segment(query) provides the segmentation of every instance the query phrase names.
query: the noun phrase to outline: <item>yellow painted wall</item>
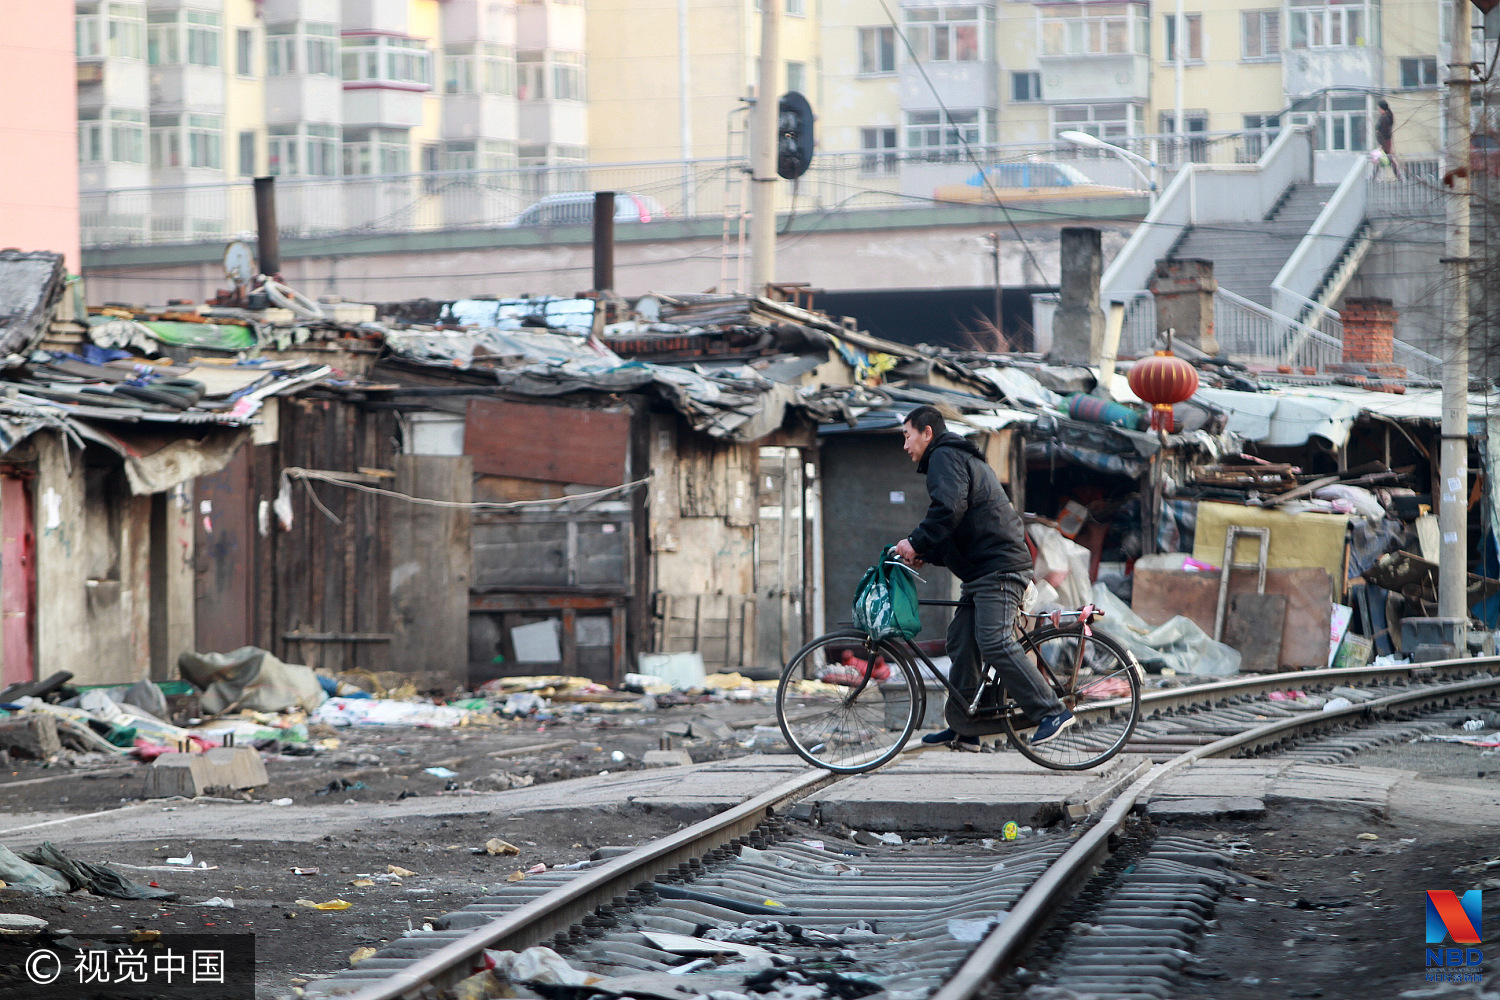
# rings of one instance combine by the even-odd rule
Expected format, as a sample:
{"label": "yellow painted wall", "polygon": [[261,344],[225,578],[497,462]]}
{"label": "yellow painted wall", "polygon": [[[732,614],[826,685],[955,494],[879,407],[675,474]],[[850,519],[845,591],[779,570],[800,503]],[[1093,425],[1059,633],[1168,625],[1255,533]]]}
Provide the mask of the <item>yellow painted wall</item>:
{"label": "yellow painted wall", "polygon": [[410,145],[412,161],[409,167],[413,171],[421,169],[421,150],[425,146],[441,140],[441,85],[443,70],[442,64],[441,15],[439,0],[409,0],[408,31],[410,35],[428,40],[428,49],[432,54],[434,87],[423,98],[422,124],[410,130]]}
{"label": "yellow painted wall", "polygon": [[[266,129],[264,91],[265,65],[265,39],[262,22],[256,15],[257,4],[252,0],[226,0],[224,7],[224,40],[223,63],[225,74],[225,101],[223,163],[226,177],[231,181],[239,180],[239,135],[241,131],[253,130],[256,134],[256,152],[255,175],[263,175],[267,168]],[[237,74],[237,32],[248,28],[252,33],[251,77],[242,77]]]}
{"label": "yellow painted wall", "polygon": [[[1447,5],[1441,5],[1435,0],[1404,0],[1383,4],[1382,11],[1385,65],[1384,70],[1388,90],[1385,96],[1394,113],[1393,149],[1397,158],[1438,155],[1442,148],[1442,89],[1438,87],[1408,90],[1401,89],[1400,62],[1402,58],[1429,57],[1436,59],[1439,80],[1446,78],[1445,58],[1439,52],[1441,18],[1450,16]],[[1473,12],[1476,25],[1482,16],[1477,10]],[[1482,58],[1476,45],[1473,57]]]}
{"label": "yellow painted wall", "polygon": [[[1261,8],[1254,4],[1229,0],[1191,0],[1184,4],[1184,14],[1199,14],[1202,18],[1202,61],[1188,61],[1183,70],[1183,105],[1185,112],[1208,111],[1208,131],[1234,131],[1244,128],[1244,114],[1275,114],[1284,108],[1281,59],[1266,61],[1244,60],[1241,11]],[[1175,5],[1167,4],[1152,6],[1150,27],[1152,76],[1151,101],[1147,109],[1145,128],[1148,133],[1162,132],[1160,115],[1175,115],[1176,87],[1176,64],[1167,61],[1166,18],[1175,13]]]}

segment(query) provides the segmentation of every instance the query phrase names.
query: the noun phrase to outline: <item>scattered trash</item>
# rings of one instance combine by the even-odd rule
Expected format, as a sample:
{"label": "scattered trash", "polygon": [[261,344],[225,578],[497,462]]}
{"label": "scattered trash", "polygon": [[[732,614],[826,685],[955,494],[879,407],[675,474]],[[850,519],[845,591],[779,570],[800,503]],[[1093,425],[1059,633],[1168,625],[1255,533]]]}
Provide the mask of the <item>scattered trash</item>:
{"label": "scattered trash", "polygon": [[282,807],[293,805],[293,799],[289,797],[275,799],[270,801],[269,804],[273,806]]}
{"label": "scattered trash", "polygon": [[300,867],[291,867],[292,873],[301,876],[307,876],[318,875],[320,871],[318,867],[310,867],[306,868]]}
{"label": "scattered trash", "polygon": [[354,790],[362,790],[368,787],[363,781],[352,782],[342,777],[331,781],[323,788],[313,793],[318,796],[325,796],[332,793]]}
{"label": "scattered trash", "polygon": [[235,908],[233,900],[223,897],[215,896],[195,905],[210,907]]}
{"label": "scattered trash", "polygon": [[349,961],[351,965],[356,964],[366,959],[374,956],[377,952],[377,948],[366,946],[362,946],[351,953],[349,957]]}
{"label": "scattered trash", "polygon": [[1019,832],[1019,825],[1013,821],[1009,821],[1002,827],[1002,835],[1006,841],[1012,841],[1018,838]]}
{"label": "scattered trash", "polygon": [[544,863],[539,863],[526,870],[525,874],[529,875],[545,873],[547,870],[547,865]]}
{"label": "scattered trash", "polygon": [[512,856],[520,854],[520,849],[513,844],[498,838],[491,838],[484,846],[484,853],[492,855],[505,855]]}
{"label": "scattered trash", "polygon": [[408,877],[413,876],[417,873],[393,864],[388,866],[387,873],[400,877]]}
{"label": "scattered trash", "polygon": [[368,878],[358,878],[348,883],[352,886],[363,887],[370,887],[375,885],[374,881]]}
{"label": "scattered trash", "polygon": [[1478,719],[1471,719],[1463,722],[1462,729],[1466,732],[1478,732],[1485,728],[1484,720]]}
{"label": "scattered trash", "polygon": [[533,947],[521,952],[485,950],[483,954],[487,967],[497,975],[515,982],[583,986],[599,982],[601,977],[574,968],[552,949],[544,947]]}
{"label": "scattered trash", "polygon": [[1336,697],[1329,700],[1323,704],[1322,710],[1326,712],[1351,707],[1353,703],[1350,699],[1343,697]]}
{"label": "scattered trash", "polygon": [[42,918],[29,915],[4,913],[0,915],[0,935],[32,935],[48,927],[48,921]]}
{"label": "scattered trash", "polygon": [[190,851],[185,857],[173,858],[170,857],[164,860],[167,865],[174,865],[191,866],[194,861],[193,856]]}
{"label": "scattered trash", "polygon": [[519,870],[517,870],[507,877],[507,882],[518,882],[524,880],[526,877],[526,872]]}
{"label": "scattered trash", "polygon": [[948,934],[957,941],[967,943],[976,943],[983,940],[991,929],[1003,920],[1005,913],[1001,912],[991,919],[970,919],[954,918],[947,921]]}
{"label": "scattered trash", "polygon": [[445,767],[432,767],[424,768],[425,773],[444,778],[449,778],[456,777],[458,773]]}
{"label": "scattered trash", "polygon": [[1357,835],[1357,839],[1364,841],[1377,841],[1380,839],[1378,835],[1371,833],[1365,832]]}
{"label": "scattered trash", "polygon": [[619,763],[626,761],[626,755],[621,751],[617,750],[612,752],[611,758],[614,762]]}
{"label": "scattered trash", "polygon": [[86,889],[98,895],[124,899],[145,899],[176,900],[177,893],[136,883],[105,866],[71,858],[65,855],[50,842],[43,842],[37,849],[20,855],[24,861],[58,873],[67,881],[67,891]]}
{"label": "scattered trash", "polygon": [[305,899],[296,899],[294,905],[325,911],[342,911],[350,908],[352,904],[341,899],[336,899],[321,903]]}

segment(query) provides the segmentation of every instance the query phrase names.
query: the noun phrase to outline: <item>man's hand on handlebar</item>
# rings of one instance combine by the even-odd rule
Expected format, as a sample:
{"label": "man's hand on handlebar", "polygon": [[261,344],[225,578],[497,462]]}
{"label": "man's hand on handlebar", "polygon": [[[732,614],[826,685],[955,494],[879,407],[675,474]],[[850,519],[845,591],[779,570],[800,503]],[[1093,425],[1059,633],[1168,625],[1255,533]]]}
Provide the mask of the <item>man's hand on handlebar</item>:
{"label": "man's hand on handlebar", "polygon": [[925,565],[924,561],[918,556],[908,539],[903,539],[895,545],[894,553],[898,560],[915,569],[920,569]]}

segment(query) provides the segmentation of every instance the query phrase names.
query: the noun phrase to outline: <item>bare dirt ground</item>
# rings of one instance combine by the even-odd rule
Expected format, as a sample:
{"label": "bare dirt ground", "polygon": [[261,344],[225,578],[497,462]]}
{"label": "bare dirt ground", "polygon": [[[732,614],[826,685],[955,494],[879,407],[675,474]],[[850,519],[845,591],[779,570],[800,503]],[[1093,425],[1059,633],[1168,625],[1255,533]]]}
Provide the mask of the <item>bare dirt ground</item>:
{"label": "bare dirt ground", "polygon": [[[474,899],[519,870],[584,860],[596,847],[642,843],[681,827],[679,821],[636,811],[603,809],[533,813],[518,817],[485,814],[453,815],[452,808],[469,794],[465,786],[488,790],[504,787],[508,774],[542,785],[563,779],[640,768],[643,753],[661,748],[664,738],[699,762],[753,752],[754,722],[773,724],[770,705],[721,703],[683,706],[651,715],[585,715],[539,725],[533,721],[444,730],[401,727],[355,727],[311,735],[337,737],[338,748],[311,756],[268,759],[269,785],[251,793],[257,801],[290,798],[289,825],[300,807],[421,801],[423,814],[366,822],[362,827],[309,840],[201,839],[193,835],[196,804],[185,799],[142,801],[145,764],[111,762],[79,768],[16,761],[0,777],[0,836],[17,852],[57,837],[65,825],[4,832],[73,815],[132,806],[133,815],[157,816],[150,839],[67,842],[59,845],[73,859],[116,863],[121,875],[180,893],[178,901],[163,903],[105,898],[83,892],[47,897],[0,889],[0,912],[31,914],[51,921],[51,929],[84,933],[142,929],[169,932],[251,932],[256,936],[257,996],[288,997],[300,983],[344,968],[355,949],[376,946]],[[156,866],[188,854],[211,868],[155,871],[124,866]],[[500,838],[521,849],[516,857],[482,853],[489,838]],[[295,904],[297,900],[350,902],[346,911],[320,911]],[[233,908],[198,905],[215,896],[233,900]],[[740,726],[725,740],[709,731],[730,723]],[[425,773],[435,765],[457,772],[452,779]],[[390,879],[392,864],[415,874]]]}

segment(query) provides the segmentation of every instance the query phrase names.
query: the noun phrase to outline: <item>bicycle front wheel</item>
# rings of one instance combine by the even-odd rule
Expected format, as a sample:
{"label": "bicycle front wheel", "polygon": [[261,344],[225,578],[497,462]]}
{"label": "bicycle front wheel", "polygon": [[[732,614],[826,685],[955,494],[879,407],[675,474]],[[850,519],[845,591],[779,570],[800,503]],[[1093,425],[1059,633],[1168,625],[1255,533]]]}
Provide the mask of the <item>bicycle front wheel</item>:
{"label": "bicycle front wheel", "polygon": [[843,629],[817,637],[796,653],[784,669],[777,692],[776,709],[781,730],[792,749],[810,764],[839,773],[856,773],[871,770],[891,760],[901,751],[925,711],[925,688],[895,645],[873,639],[858,629]]}
{"label": "bicycle front wheel", "polygon": [[1026,635],[1021,644],[1034,663],[1045,663],[1056,681],[1068,689],[1059,697],[1076,718],[1074,725],[1046,743],[1034,746],[1030,741],[1031,730],[1022,728],[1024,721],[1012,712],[1004,717],[1009,741],[1025,757],[1045,767],[1062,770],[1086,770],[1109,760],[1125,746],[1139,721],[1141,669],[1135,657],[1111,638],[1096,631],[1086,635],[1076,628],[1044,628]]}

